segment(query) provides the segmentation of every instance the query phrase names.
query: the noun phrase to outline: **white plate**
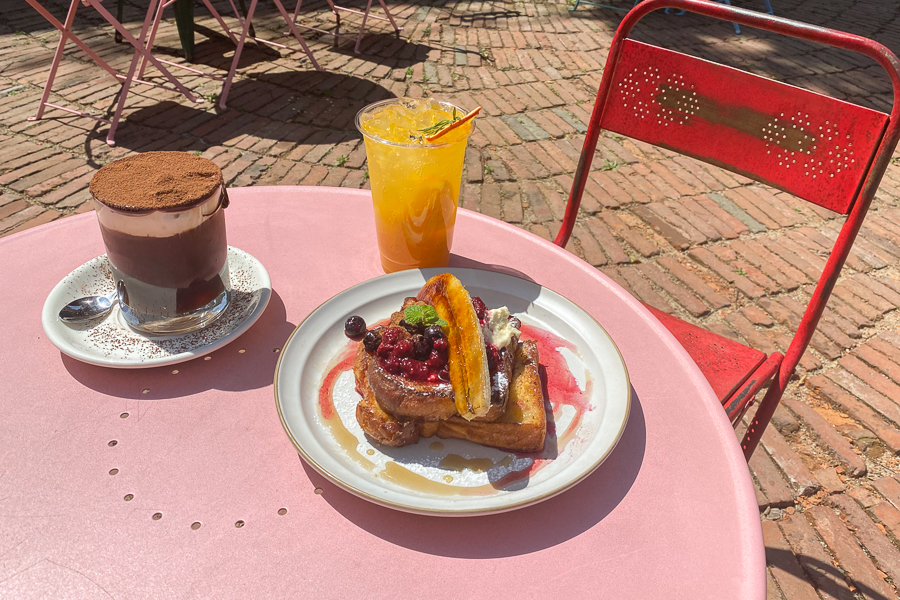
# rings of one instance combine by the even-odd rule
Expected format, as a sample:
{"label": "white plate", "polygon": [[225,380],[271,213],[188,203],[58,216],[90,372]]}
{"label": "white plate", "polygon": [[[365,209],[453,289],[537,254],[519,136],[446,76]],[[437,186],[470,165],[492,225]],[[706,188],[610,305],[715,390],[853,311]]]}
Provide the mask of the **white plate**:
{"label": "white plate", "polygon": [[[285,430],[302,457],[321,474],[349,492],[383,506],[419,514],[476,515],[507,511],[547,500],[583,479],[601,464],[618,442],[628,417],[631,399],[629,378],[622,357],[609,335],[592,317],[561,295],[526,280],[491,272],[468,269],[431,269],[400,272],[366,281],[335,296],[310,314],[291,335],[282,351],[275,375],[276,404]],[[480,296],[489,308],[505,305],[527,325],[557,336],[561,343],[541,347],[540,365],[565,365],[574,376],[583,411],[562,404],[553,390],[561,385],[549,368],[547,386],[556,417],[544,453],[537,455],[511,453],[461,440],[422,439],[416,444],[400,448],[381,446],[368,439],[355,420],[355,408],[360,396],[355,392],[352,371],[344,371],[336,379],[330,401],[339,420],[324,418],[319,405],[319,393],[329,373],[339,372],[338,362],[352,352],[353,345],[343,334],[343,321],[353,313],[362,316],[370,326],[389,317],[407,296],[414,296],[429,277],[448,270],[458,277],[473,296]],[[530,475],[501,488],[501,484],[530,471]]]}
{"label": "white plate", "polygon": [[149,338],[134,331],[123,322],[117,303],[104,320],[80,325],[65,324],[58,319],[59,310],[74,299],[90,295],[107,294],[115,288],[107,255],[95,258],[74,270],[53,289],[45,302],[42,313],[42,324],[48,339],[66,355],[90,364],[119,368],[144,368],[181,363],[209,353],[231,342],[245,332],[263,314],[271,294],[271,283],[267,272],[259,261],[246,252],[229,246],[227,258],[232,291],[228,307],[214,323],[200,330],[182,335]]}

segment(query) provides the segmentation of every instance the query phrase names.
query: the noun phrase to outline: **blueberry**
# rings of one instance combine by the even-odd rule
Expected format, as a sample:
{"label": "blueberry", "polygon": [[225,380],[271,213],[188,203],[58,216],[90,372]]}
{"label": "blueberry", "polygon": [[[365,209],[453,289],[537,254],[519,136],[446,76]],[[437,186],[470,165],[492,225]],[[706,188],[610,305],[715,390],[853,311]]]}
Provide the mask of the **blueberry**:
{"label": "blueberry", "polygon": [[428,359],[432,350],[432,341],[424,336],[417,335],[413,338],[414,354],[415,358],[423,361]]}
{"label": "blueberry", "polygon": [[381,335],[377,331],[373,330],[367,332],[363,338],[363,343],[365,350],[371,353],[375,352],[378,348],[381,343]]}
{"label": "blueberry", "polygon": [[349,337],[356,337],[363,334],[366,329],[366,322],[359,316],[353,315],[346,320],[344,326],[345,335]]}
{"label": "blueberry", "polygon": [[403,328],[412,335],[415,335],[421,333],[422,328],[421,324],[410,324],[404,320],[400,320],[399,326]]}
{"label": "blueberry", "polygon": [[425,329],[424,333],[424,337],[429,340],[433,340],[440,339],[445,337],[443,330],[440,326],[436,325],[431,325]]}

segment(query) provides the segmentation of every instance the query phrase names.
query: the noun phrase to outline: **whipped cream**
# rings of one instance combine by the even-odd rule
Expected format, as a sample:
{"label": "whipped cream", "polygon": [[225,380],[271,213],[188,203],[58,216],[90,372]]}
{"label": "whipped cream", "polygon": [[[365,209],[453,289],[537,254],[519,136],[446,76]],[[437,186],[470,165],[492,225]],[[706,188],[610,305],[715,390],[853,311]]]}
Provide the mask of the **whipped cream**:
{"label": "whipped cream", "polygon": [[95,199],[94,205],[102,225],[106,228],[128,235],[139,237],[148,237],[165,238],[181,234],[197,227],[211,214],[218,208],[223,189],[220,185],[210,198],[190,207],[171,211],[157,210],[136,213],[116,210],[108,207]]}
{"label": "whipped cream", "polygon": [[518,338],[521,332],[509,322],[510,315],[507,307],[503,306],[498,308],[486,311],[485,321],[482,327],[485,343],[489,344],[493,344],[498,348],[505,348],[512,342],[514,338]]}

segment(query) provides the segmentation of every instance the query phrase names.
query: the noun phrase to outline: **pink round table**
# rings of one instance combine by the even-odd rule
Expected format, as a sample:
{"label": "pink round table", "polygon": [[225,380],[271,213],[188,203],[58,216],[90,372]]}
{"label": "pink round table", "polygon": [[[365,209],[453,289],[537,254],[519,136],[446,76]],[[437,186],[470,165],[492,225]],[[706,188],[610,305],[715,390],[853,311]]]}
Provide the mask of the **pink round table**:
{"label": "pink round table", "polygon": [[272,279],[273,295],[265,314],[245,335],[203,360],[145,370],[116,370],[86,365],[62,355],[44,336],[39,315],[46,295],[70,270],[105,252],[93,214],[68,218],[0,240],[0,315],[0,399],[0,598],[429,598],[622,598],[764,599],[765,556],[754,491],[734,433],[709,385],[678,343],[636,300],[588,264],[534,235],[476,213],[461,210],[456,232],[453,265],[518,271],[582,306],[607,329],[625,357],[634,390],[631,416],[617,448],[591,476],[559,496],[529,508],[487,517],[451,518],[417,516],[373,505],[333,486],[300,459],[278,420],[272,389],[277,350],[309,312],[349,286],[380,275],[369,192],[325,188],[261,187],[232,190],[227,217],[229,242],[263,262]]}

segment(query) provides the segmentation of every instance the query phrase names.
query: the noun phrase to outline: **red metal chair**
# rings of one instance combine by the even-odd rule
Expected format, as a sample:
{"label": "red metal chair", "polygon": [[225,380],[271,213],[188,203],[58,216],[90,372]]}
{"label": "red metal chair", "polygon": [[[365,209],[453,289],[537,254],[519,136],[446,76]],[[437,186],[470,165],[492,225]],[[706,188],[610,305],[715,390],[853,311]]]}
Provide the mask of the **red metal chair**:
{"label": "red metal chair", "polygon": [[[601,128],[696,158],[785,191],[847,217],[795,334],[785,354],[759,352],[654,309],[650,309],[684,346],[714,388],[732,422],[736,425],[764,386],[770,385],[741,443],[745,456],[749,460],[817,326],[818,322],[900,137],[900,60],[884,46],[862,37],[703,0],[646,0],[629,12],[620,24],[611,46],[565,214],[555,244],[565,246],[571,234]],[[629,39],[633,26],[649,12],[670,7],[682,10],[864,54],[876,61],[889,73],[895,100],[890,115],[728,67]]]}

